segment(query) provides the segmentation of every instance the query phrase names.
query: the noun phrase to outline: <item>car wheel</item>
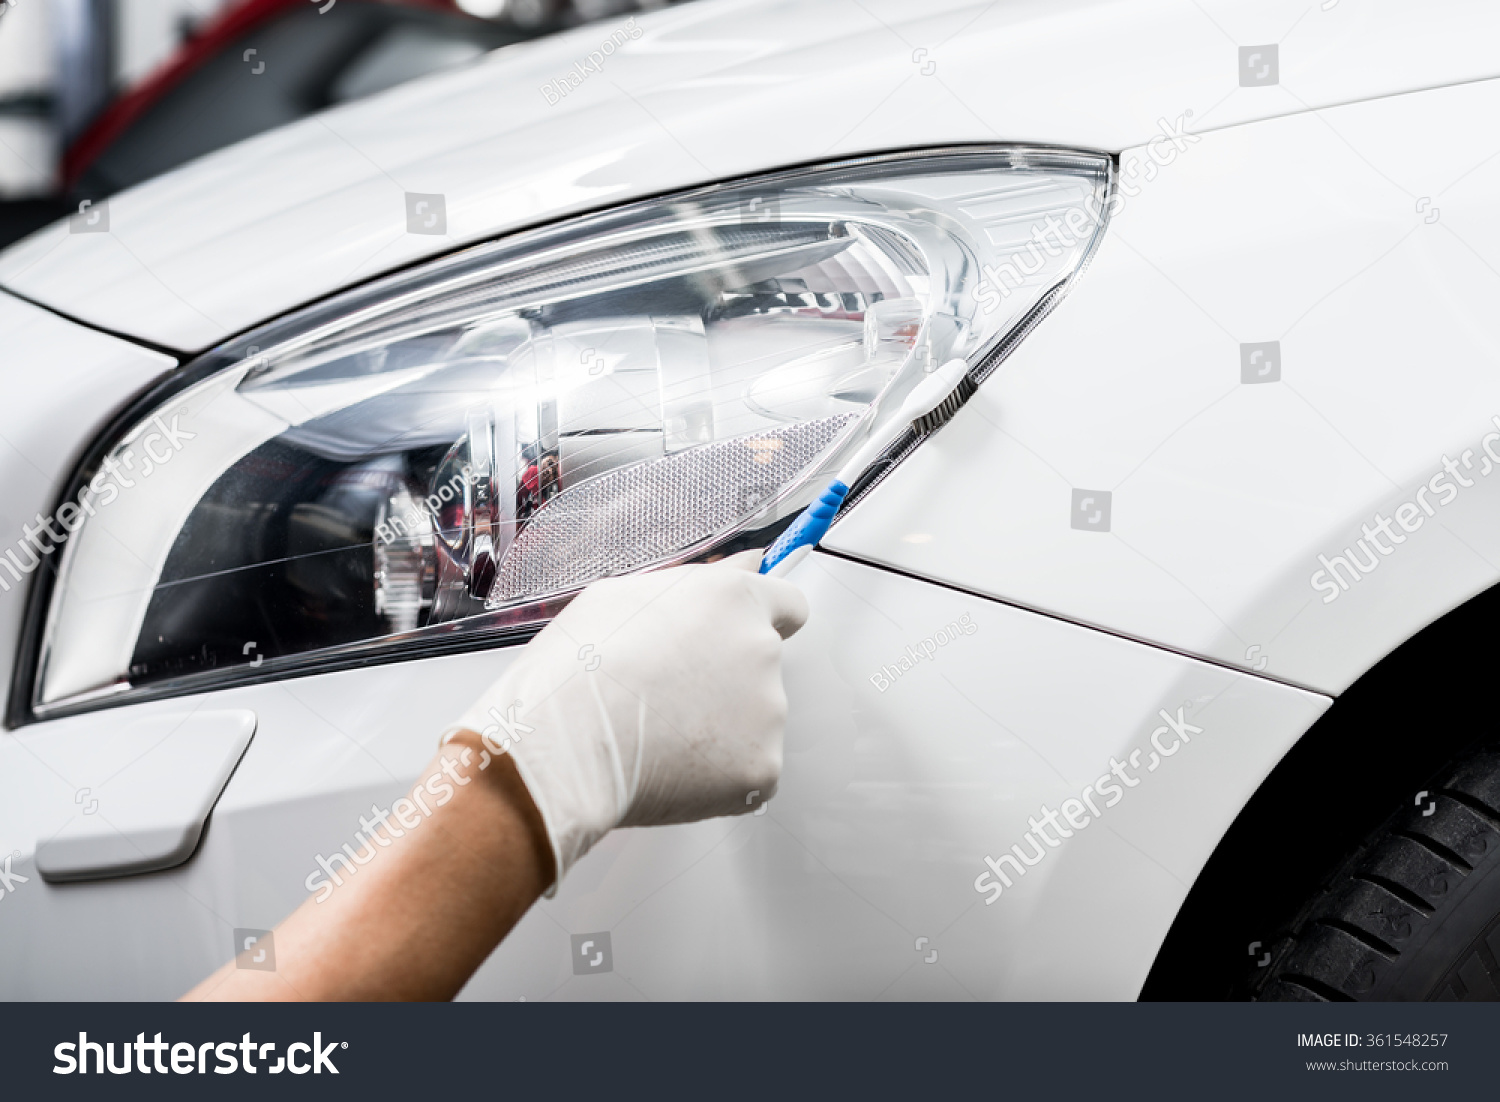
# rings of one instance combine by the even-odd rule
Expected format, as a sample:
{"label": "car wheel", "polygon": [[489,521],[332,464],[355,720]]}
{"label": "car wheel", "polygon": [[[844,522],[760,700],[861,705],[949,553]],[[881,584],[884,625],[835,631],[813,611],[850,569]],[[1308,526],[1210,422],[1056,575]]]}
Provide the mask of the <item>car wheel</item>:
{"label": "car wheel", "polygon": [[1460,759],[1439,775],[1445,778],[1441,786],[1414,794],[1413,804],[1397,812],[1354,853],[1319,895],[1304,907],[1289,932],[1254,962],[1246,994],[1264,1001],[1500,1000],[1500,749],[1489,748]]}

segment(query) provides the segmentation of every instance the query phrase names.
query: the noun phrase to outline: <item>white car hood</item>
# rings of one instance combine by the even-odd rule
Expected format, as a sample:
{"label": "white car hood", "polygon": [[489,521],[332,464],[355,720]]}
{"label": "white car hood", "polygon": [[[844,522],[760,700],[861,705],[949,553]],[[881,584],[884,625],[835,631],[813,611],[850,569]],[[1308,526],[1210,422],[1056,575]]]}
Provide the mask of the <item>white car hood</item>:
{"label": "white car hood", "polygon": [[[846,155],[951,143],[1030,142],[1115,151],[1145,143],[1181,118],[1198,131],[1500,73],[1500,25],[1490,0],[1447,0],[1419,5],[1387,0],[1332,5],[1301,0],[927,0],[919,7],[900,0],[706,0],[635,19],[623,46],[602,47],[625,22],[602,23],[496,53],[471,66],[296,123],[211,155],[108,201],[108,232],[70,233],[66,222],[48,228],[0,255],[0,285],[93,325],[183,351],[197,350],[316,298],[427,256],[575,212],[704,182]],[[1279,84],[1242,88],[1240,46],[1277,43]],[[446,233],[408,233],[406,193],[443,196]]]}

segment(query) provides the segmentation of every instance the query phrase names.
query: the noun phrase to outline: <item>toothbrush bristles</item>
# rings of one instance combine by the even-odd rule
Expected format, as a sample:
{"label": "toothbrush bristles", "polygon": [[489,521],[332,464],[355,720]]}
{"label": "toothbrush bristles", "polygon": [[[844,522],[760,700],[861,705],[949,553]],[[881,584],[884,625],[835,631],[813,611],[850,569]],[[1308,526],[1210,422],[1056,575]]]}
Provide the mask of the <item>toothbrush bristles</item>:
{"label": "toothbrush bristles", "polygon": [[978,389],[970,376],[965,374],[954,391],[930,412],[914,420],[912,425],[920,435],[934,430],[947,422]]}

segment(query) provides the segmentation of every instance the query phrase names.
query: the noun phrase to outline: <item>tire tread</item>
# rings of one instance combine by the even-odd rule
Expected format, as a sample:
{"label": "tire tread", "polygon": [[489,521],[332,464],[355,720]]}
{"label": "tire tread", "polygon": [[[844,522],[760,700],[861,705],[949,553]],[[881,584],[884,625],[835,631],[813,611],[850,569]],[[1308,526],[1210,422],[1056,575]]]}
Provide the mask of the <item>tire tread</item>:
{"label": "tire tread", "polygon": [[[1271,948],[1271,960],[1263,967],[1251,967],[1244,993],[1260,1001],[1346,1001],[1368,998],[1428,925],[1442,921],[1454,905],[1458,887],[1500,847],[1500,752],[1485,748],[1450,767],[1444,780],[1421,803],[1399,810],[1339,867],[1318,895],[1309,901]],[[1498,915],[1490,929],[1448,972],[1431,997],[1445,999],[1494,998],[1500,994],[1500,919]]]}

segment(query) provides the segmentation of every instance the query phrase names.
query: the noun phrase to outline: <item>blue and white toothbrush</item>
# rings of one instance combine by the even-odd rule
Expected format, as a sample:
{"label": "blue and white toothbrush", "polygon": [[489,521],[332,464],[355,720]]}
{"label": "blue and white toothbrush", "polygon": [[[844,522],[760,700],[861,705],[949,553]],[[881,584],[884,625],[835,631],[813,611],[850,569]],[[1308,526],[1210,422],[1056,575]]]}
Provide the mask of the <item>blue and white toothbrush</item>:
{"label": "blue and white toothbrush", "polygon": [[909,426],[923,433],[943,424],[976,389],[968,377],[966,361],[954,358],[938,368],[914,388],[895,417],[882,429],[871,436],[817,499],[802,512],[765,552],[758,572],[775,576],[783,576],[805,558],[826,533],[855,480],[884,451],[896,441]]}

